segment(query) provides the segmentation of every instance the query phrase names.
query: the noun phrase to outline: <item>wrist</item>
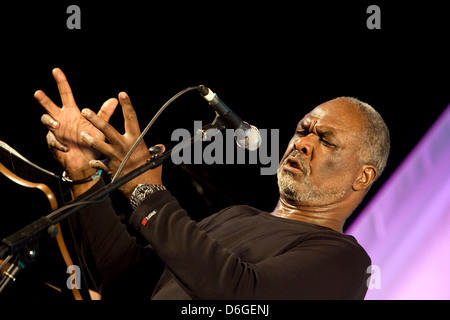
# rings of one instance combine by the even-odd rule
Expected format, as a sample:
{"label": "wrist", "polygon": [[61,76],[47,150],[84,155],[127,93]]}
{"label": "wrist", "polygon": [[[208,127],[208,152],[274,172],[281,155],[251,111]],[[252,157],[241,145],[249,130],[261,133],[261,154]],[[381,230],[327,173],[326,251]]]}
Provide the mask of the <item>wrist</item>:
{"label": "wrist", "polygon": [[93,177],[95,177],[99,170],[95,169],[88,165],[77,169],[73,169],[67,168],[63,172],[62,177],[63,181],[78,184],[77,182],[83,181],[87,182],[93,180]]}
{"label": "wrist", "polygon": [[73,199],[77,198],[82,195],[88,191],[100,181],[103,179],[99,178],[98,179],[92,180],[88,182],[81,184],[76,184],[72,185],[70,191]]}
{"label": "wrist", "polygon": [[[125,197],[129,200],[131,200],[131,197],[133,192],[139,184],[143,184],[162,185],[161,175],[160,168],[155,168],[157,169],[152,169],[137,177],[121,186],[119,189]],[[155,170],[159,172],[156,174]]]}
{"label": "wrist", "polygon": [[96,179],[100,177],[103,171],[104,170],[99,170],[94,173],[95,174],[90,175],[85,178],[80,179],[76,180],[71,180],[73,179],[69,178],[66,171],[63,172],[62,177],[61,177],[63,181],[74,184],[83,184],[91,181]]}
{"label": "wrist", "polygon": [[167,190],[165,186],[160,184],[157,185],[153,184],[138,184],[132,193],[130,201],[131,206],[135,209],[149,196],[155,193],[155,192]]}
{"label": "wrist", "polygon": [[88,168],[87,166],[74,170],[68,169],[62,173],[62,180],[67,183],[71,185],[71,190],[72,198],[76,198],[83,194],[87,191],[99,181],[101,176],[102,171],[93,168],[89,166]]}

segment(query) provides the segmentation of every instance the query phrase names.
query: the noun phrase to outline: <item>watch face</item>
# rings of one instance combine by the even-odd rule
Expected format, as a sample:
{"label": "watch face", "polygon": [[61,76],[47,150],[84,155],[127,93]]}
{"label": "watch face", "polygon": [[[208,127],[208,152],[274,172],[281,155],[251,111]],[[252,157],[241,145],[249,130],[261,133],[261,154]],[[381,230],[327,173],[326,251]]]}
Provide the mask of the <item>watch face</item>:
{"label": "watch face", "polygon": [[153,189],[149,186],[147,185],[143,185],[139,187],[138,186],[137,193],[137,197],[140,198],[144,198],[148,195],[152,193]]}
{"label": "watch face", "polygon": [[157,191],[163,190],[167,190],[164,186],[160,185],[140,184],[139,184],[133,192],[131,198],[131,205],[135,208],[148,196]]}

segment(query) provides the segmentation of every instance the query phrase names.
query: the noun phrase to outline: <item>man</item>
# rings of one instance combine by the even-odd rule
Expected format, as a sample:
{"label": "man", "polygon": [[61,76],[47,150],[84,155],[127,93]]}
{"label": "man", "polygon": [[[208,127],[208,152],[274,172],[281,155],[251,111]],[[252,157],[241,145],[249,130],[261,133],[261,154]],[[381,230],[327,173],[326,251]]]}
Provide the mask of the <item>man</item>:
{"label": "man", "polygon": [[[168,190],[162,187],[161,167],[146,172],[121,187],[122,193],[131,200],[134,210],[129,221],[146,241],[142,246],[128,233],[112,208],[110,200],[86,207],[73,217],[84,253],[92,262],[91,268],[98,272],[102,285],[101,292],[104,298],[129,297],[133,295],[150,296],[154,299],[363,299],[367,290],[369,257],[355,239],[342,233],[344,222],[361,201],[373,183],[384,169],[389,150],[389,133],[383,120],[373,108],[353,98],[338,98],[319,105],[300,121],[279,166],[278,175],[280,198],[274,211],[270,213],[246,206],[232,206],[197,223],[188,216]],[[72,95],[69,84],[61,70],[55,69],[53,73],[61,95],[63,107],[59,108],[40,90],[35,93],[35,97],[48,113],[40,121],[49,128],[47,141],[57,160],[63,165],[67,180],[73,181],[72,196],[77,197],[95,191],[104,184],[103,179],[96,179],[95,172],[99,169],[114,174],[128,150],[140,133],[136,115],[127,94],[119,93],[119,100],[123,110],[126,131],[123,136],[107,123],[117,104],[116,98],[106,101],[97,114],[87,109],[79,110]],[[143,141],[123,169],[123,174],[142,164],[151,156]],[[108,164],[95,159],[100,153],[108,157]]]}

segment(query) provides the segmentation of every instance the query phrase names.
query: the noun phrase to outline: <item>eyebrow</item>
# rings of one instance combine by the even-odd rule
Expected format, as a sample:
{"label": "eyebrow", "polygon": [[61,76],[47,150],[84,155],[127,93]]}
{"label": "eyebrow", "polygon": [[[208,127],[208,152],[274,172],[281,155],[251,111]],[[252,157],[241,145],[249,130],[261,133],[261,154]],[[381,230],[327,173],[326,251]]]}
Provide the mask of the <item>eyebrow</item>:
{"label": "eyebrow", "polygon": [[[324,137],[328,139],[329,138],[334,140],[337,141],[339,140],[335,133],[336,129],[327,125],[319,124],[315,125],[317,133]],[[304,119],[298,124],[297,129],[300,129],[309,130],[309,126],[307,124],[308,120]]]}
{"label": "eyebrow", "polygon": [[332,131],[323,131],[319,128],[318,127],[317,131],[320,135],[328,137],[330,137],[334,138],[335,136],[334,132]]}
{"label": "eyebrow", "polygon": [[323,127],[319,125],[319,126],[316,127],[316,130],[318,134],[327,140],[328,140],[334,144],[337,143],[339,144],[341,142],[339,138],[336,134],[331,128],[327,127]]}

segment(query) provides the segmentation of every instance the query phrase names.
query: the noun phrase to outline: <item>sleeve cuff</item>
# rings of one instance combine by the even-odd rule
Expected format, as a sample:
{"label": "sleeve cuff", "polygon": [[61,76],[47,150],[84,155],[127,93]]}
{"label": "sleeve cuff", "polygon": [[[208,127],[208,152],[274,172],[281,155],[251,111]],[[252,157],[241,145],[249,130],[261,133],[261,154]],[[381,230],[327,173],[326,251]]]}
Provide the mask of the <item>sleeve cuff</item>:
{"label": "sleeve cuff", "polygon": [[162,190],[154,193],[147,197],[134,211],[130,217],[130,223],[135,229],[139,231],[143,231],[142,229],[146,227],[148,223],[151,223],[151,219],[159,213],[164,205],[170,201],[176,200],[171,194],[169,190]]}

